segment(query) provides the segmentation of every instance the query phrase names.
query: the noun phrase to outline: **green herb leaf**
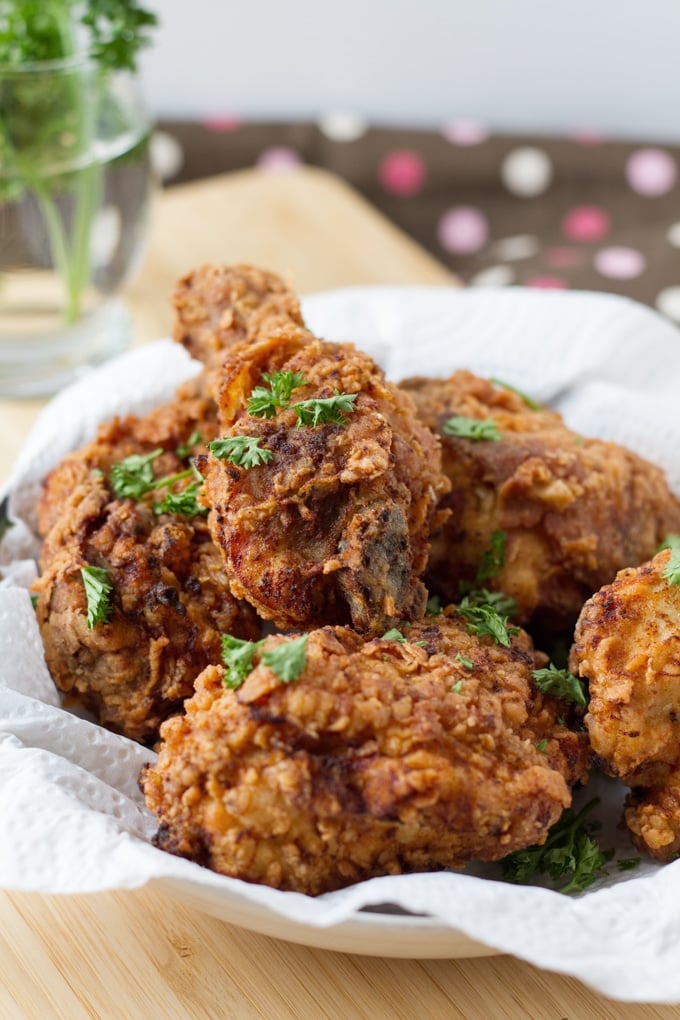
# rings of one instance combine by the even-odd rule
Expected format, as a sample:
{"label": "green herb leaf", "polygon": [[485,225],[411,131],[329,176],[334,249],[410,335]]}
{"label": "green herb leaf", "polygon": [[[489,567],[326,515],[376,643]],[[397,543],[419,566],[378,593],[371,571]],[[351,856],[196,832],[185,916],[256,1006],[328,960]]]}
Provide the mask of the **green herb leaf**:
{"label": "green herb leaf", "polygon": [[85,566],[80,569],[87,600],[87,625],[90,630],[98,623],[106,623],[110,619],[111,611],[111,597],[113,589],[109,576],[109,571],[105,568],[90,566]]}
{"label": "green herb leaf", "polygon": [[382,640],[394,641],[401,644],[406,643],[407,639],[406,638],[399,629],[394,628],[389,630],[382,635]]}
{"label": "green herb leaf", "polygon": [[502,616],[512,617],[516,615],[518,610],[516,602],[512,597],[507,595],[501,591],[492,591],[483,587],[472,590],[463,601],[470,606],[489,606]]}
{"label": "green herb leaf", "polygon": [[479,587],[485,581],[497,575],[504,566],[507,536],[502,530],[494,530],[491,536],[491,545],[483,553],[474,583],[474,587]]}
{"label": "green herb leaf", "polygon": [[622,858],[618,860],[617,867],[619,871],[626,871],[633,870],[639,866],[641,862],[641,857],[633,857],[631,858]]}
{"label": "green herb leaf", "polygon": [[442,608],[441,598],[436,595],[429,597],[426,605],[425,614],[426,617],[430,617],[440,615]]}
{"label": "green herb leaf", "polygon": [[236,689],[241,686],[245,679],[252,670],[254,657],[264,642],[264,639],[256,642],[240,639],[225,633],[221,638],[222,650],[222,660],[226,670],[223,681],[225,688]]}
{"label": "green herb leaf", "polygon": [[195,430],[189,437],[185,443],[177,447],[176,454],[180,459],[184,459],[189,456],[193,448],[202,442],[203,438],[201,431]]}
{"label": "green herb leaf", "polygon": [[564,700],[573,702],[582,707],[587,707],[587,703],[585,683],[579,678],[565,669],[559,669],[551,662],[548,667],[531,671],[537,690]]}
{"label": "green herb leaf", "polygon": [[133,454],[112,465],[110,473],[110,482],[115,495],[122,499],[129,498],[139,500],[145,495],[157,487],[153,472],[153,463],[163,452],[161,447],[146,455]]}
{"label": "green herb leaf", "polygon": [[602,851],[591,834],[595,826],[586,822],[586,817],[599,800],[593,799],[579,813],[567,809],[549,831],[546,841],[542,846],[536,846],[514,852],[502,861],[503,876],[511,882],[525,884],[538,874],[547,874],[554,882],[567,878],[567,883],[558,890],[564,893],[581,891],[594,882],[614,855],[614,850]]}
{"label": "green herb leaf", "polygon": [[459,680],[450,687],[450,692],[456,694],[460,693],[463,685],[463,680]]}
{"label": "green herb leaf", "polygon": [[497,442],[501,440],[501,432],[496,422],[492,419],[479,420],[465,416],[459,415],[450,418],[444,423],[442,431],[447,436]]}
{"label": "green herb leaf", "polygon": [[355,404],[358,394],[351,394],[341,393],[336,390],[333,397],[307,400],[292,405],[297,415],[297,427],[309,426],[315,427],[321,424],[329,423],[344,426],[347,422],[347,415],[355,410]]}
{"label": "green herb leaf", "polygon": [[540,752],[545,752],[547,748],[548,742],[547,738],[541,738],[535,745],[536,749]]}
{"label": "green herb leaf", "polygon": [[470,659],[459,652],[455,655],[455,660],[460,662],[465,668],[471,670],[475,668],[474,662]]}
{"label": "green herb leaf", "polygon": [[167,513],[174,513],[186,516],[207,515],[208,509],[200,505],[197,500],[198,495],[202,487],[202,482],[194,482],[178,493],[168,492],[162,501],[154,503],[153,509],[156,514]]}
{"label": "green herb leaf", "polygon": [[247,469],[269,463],[274,457],[273,451],[261,446],[262,438],[243,435],[238,435],[214,440],[208,444],[208,448],[216,457]]}
{"label": "green herb leaf", "polygon": [[263,373],[263,379],[267,385],[255,387],[251,393],[248,403],[248,412],[251,416],[267,418],[271,418],[275,416],[278,409],[288,407],[292,391],[309,383],[302,373],[285,370],[280,370],[271,374]]}
{"label": "green herb leaf", "polygon": [[274,648],[263,653],[261,659],[262,663],[274,671],[282,682],[288,683],[297,679],[305,669],[306,661],[306,651],[309,635],[305,633],[299,637],[281,644]]}
{"label": "green herb leaf", "polygon": [[674,533],[668,533],[659,545],[657,549],[657,553],[662,551],[665,549],[680,549],[680,534]]}
{"label": "green herb leaf", "polygon": [[487,603],[476,604],[467,597],[462,600],[457,610],[465,619],[468,632],[477,636],[490,636],[497,643],[507,647],[511,647],[511,636],[519,632],[519,627],[509,626],[507,617],[500,614],[497,609]]}
{"label": "green herb leaf", "polygon": [[672,548],[669,558],[662,571],[662,576],[668,581],[669,585],[680,585],[680,547],[678,548]]}
{"label": "green herb leaf", "polygon": [[506,382],[494,377],[490,377],[488,381],[511,392],[520,397],[527,407],[534,411],[538,411],[542,409],[541,405],[522,391]]}

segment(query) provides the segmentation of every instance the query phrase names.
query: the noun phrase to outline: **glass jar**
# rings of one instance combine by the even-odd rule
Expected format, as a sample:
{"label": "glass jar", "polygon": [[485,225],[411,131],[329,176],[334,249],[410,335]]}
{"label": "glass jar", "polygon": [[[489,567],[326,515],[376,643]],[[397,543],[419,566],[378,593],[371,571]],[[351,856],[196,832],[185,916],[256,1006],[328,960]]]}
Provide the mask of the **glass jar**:
{"label": "glass jar", "polygon": [[103,73],[95,63],[85,57],[20,65],[0,65],[0,395],[29,396],[50,393],[86,369],[120,351],[129,341],[130,324],[128,315],[116,294],[138,266],[147,224],[150,189],[149,121],[138,96],[134,75],[128,72]]}

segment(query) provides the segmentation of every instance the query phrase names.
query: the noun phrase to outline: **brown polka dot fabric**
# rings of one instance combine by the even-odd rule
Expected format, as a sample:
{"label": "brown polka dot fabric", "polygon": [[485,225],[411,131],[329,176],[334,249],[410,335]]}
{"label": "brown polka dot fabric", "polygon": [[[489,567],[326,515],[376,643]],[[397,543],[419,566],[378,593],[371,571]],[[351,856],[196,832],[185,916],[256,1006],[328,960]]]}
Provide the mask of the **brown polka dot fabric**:
{"label": "brown polka dot fabric", "polygon": [[256,166],[269,173],[291,173],[301,164],[323,167],[340,176],[470,285],[521,286],[599,290],[626,295],[650,305],[680,323],[680,148],[658,144],[610,141],[591,134],[570,138],[534,138],[491,135],[475,122],[457,122],[437,131],[398,130],[365,125],[358,119],[347,115],[324,118],[318,123],[243,123],[227,117],[203,123],[167,121],[160,124],[153,143],[158,169],[168,185],[218,173]]}

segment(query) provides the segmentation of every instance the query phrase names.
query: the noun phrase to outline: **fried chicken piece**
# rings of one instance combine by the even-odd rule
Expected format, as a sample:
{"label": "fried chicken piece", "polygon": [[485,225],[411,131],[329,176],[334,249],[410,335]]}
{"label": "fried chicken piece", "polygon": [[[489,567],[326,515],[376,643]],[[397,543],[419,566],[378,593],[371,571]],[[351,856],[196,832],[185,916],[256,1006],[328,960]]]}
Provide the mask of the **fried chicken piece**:
{"label": "fried chicken piece", "polygon": [[[182,708],[183,700],[193,692],[193,680],[207,664],[219,659],[223,631],[250,639],[260,635],[254,610],[231,597],[218,549],[213,544],[205,516],[154,512],[151,500],[116,499],[108,479],[113,464],[133,454],[146,455],[161,447],[164,452],[152,462],[156,479],[187,470],[189,461],[177,451],[198,430],[204,437],[197,450],[216,433],[215,405],[197,393],[198,384],[192,383],[183,389],[179,398],[142,418],[130,417],[102,426],[95,441],[66,457],[47,477],[38,509],[39,527],[45,536],[40,563],[42,574],[34,586],[38,596],[36,611],[48,666],[56,685],[71,701],[92,710],[101,724],[140,741],[153,741],[161,721]],[[106,568],[113,590],[110,620],[88,627],[87,600],[80,568],[90,565]]]}
{"label": "fried chicken piece", "polygon": [[[504,563],[484,583],[490,588],[503,591],[517,600],[519,621],[554,631],[572,627],[585,600],[624,567],[637,565],[650,558],[666,533],[680,530],[680,503],[670,491],[661,470],[618,444],[580,437],[566,427],[560,415],[545,408],[533,409],[520,394],[461,370],[446,380],[412,379],[402,384],[414,399],[421,419],[442,439],[443,469],[453,486],[440,505],[451,510],[450,516],[433,535],[427,581],[449,601],[459,598],[461,582],[473,581],[497,531],[505,535]],[[496,423],[500,439],[474,439],[443,435],[444,423],[456,415]]]}
{"label": "fried chicken piece", "polygon": [[282,328],[291,325],[304,327],[298,298],[277,275],[248,265],[220,266],[205,265],[188,273],[178,281],[172,296],[175,318],[173,333],[174,339],[181,343],[193,357],[207,364],[212,364],[221,359],[223,352],[235,343],[261,336],[272,335]]}
{"label": "fried chicken piece", "polygon": [[[417,420],[411,399],[388,381],[372,359],[349,344],[334,344],[311,338],[305,331],[289,329],[274,336],[231,347],[219,372],[219,414],[224,436],[247,436],[259,441],[269,461],[248,467],[212,455],[198,463],[205,478],[205,499],[215,540],[223,550],[232,593],[251,602],[260,615],[283,629],[350,623],[359,631],[379,634],[403,619],[415,619],[424,612],[427,592],[419,578],[427,561],[429,532],[436,501],[447,485],[440,471],[439,440]],[[272,408],[270,418],[248,414],[248,402],[254,388],[274,372],[290,372],[298,382],[288,401],[289,405],[347,394],[355,401],[334,421],[300,425],[294,407]]]}
{"label": "fried chicken piece", "polygon": [[669,860],[680,848],[680,587],[663,576],[671,554],[666,549],[642,567],[622,570],[611,584],[604,587],[585,604],[577,624],[570,659],[570,669],[589,680],[590,700],[585,722],[600,767],[634,788],[626,803],[624,819],[637,846],[660,860]]}
{"label": "fried chicken piece", "polygon": [[407,643],[384,639],[365,640],[348,628],[328,627],[309,633],[303,673],[286,684],[262,660],[262,654],[290,643],[291,637],[270,636],[255,658],[256,666],[237,690],[225,688],[225,668],[209,666],[197,680],[195,696],[186,703],[186,714],[164,723],[158,762],[143,769],[139,782],[149,807],[159,818],[156,845],[229,876],[315,895],[377,875],[455,868],[470,860],[496,861],[514,850],[544,841],[548,830],[571,800],[570,785],[586,776],[587,756],[584,738],[558,724],[559,704],[532,689],[530,672],[537,660],[529,636],[520,632],[509,649],[470,634],[455,611],[407,629]]}

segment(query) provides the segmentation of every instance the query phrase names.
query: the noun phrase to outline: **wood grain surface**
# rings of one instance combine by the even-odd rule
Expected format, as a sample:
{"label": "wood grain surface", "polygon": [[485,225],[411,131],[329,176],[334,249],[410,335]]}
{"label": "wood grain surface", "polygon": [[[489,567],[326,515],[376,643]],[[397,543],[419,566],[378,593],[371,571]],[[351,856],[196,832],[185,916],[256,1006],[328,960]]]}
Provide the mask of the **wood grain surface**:
{"label": "wood grain surface", "polygon": [[[680,1020],[680,1007],[613,1003],[569,978],[543,972],[511,957],[426,961],[393,960],[328,952],[289,944],[236,928],[188,908],[150,888],[132,892],[62,897],[12,892],[0,893],[0,1020],[110,1018],[280,1020],[544,1020]],[[181,187],[157,197],[151,240],[142,273],[126,295],[135,317],[137,343],[168,333],[170,322],[167,295],[176,277],[199,262],[249,261],[288,275],[301,292],[359,283],[451,283],[447,272],[345,186],[324,172],[305,169],[277,177],[253,171]],[[0,475],[5,477],[41,402],[0,401],[3,447],[0,451]]]}

